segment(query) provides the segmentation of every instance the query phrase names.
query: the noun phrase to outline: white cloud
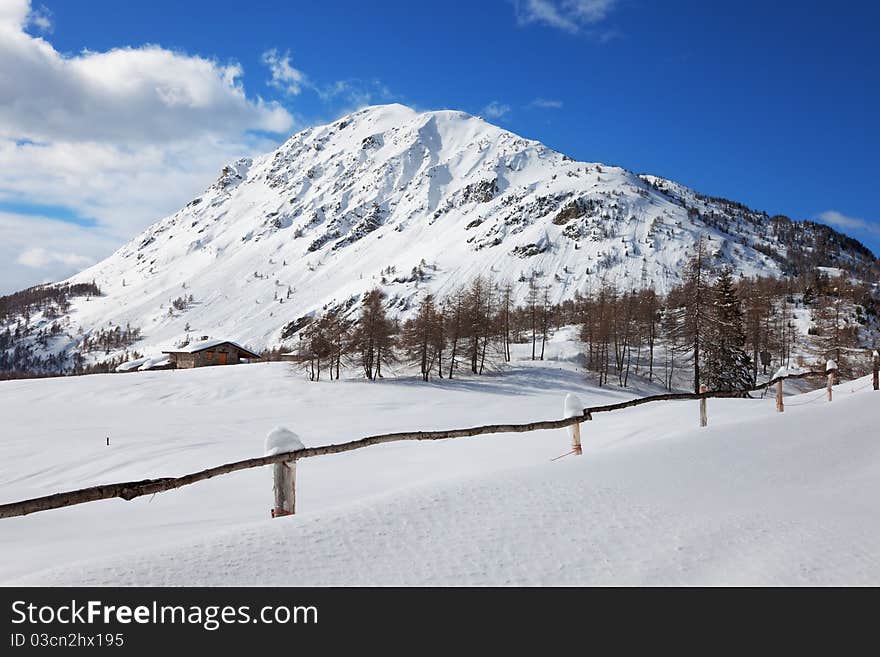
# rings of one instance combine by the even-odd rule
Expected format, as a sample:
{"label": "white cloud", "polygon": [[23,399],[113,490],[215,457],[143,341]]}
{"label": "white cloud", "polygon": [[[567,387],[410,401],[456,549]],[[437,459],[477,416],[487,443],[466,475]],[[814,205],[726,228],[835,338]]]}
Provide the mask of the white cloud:
{"label": "white cloud", "polygon": [[390,101],[395,97],[389,88],[379,80],[346,79],[337,81],[329,85],[314,88],[316,92],[324,102],[342,101],[345,112],[359,109],[365,106]]}
{"label": "white cloud", "polygon": [[493,101],[481,110],[481,113],[488,118],[497,119],[507,115],[511,110],[510,106],[506,104],[502,104],[497,101]]}
{"label": "white cloud", "polygon": [[304,86],[311,86],[306,76],[302,71],[291,66],[289,50],[283,56],[279,54],[278,50],[274,48],[263,53],[262,62],[269,67],[271,77],[268,84],[281,90],[288,95],[298,95]]}
{"label": "white cloud", "polygon": [[574,34],[579,32],[586,26],[593,25],[604,20],[617,4],[617,0],[514,0],[514,4],[517,21],[520,25],[541,24]]}
{"label": "white cloud", "polygon": [[118,244],[118,240],[99,229],[84,227],[39,216],[24,216],[11,213],[0,212],[0,295],[8,293],[43,282],[63,280],[113,252]]}
{"label": "white cloud", "polygon": [[[0,0],[0,172],[0,201],[66,207],[78,215],[95,219],[99,225],[91,228],[17,215],[16,224],[25,236],[32,226],[53,226],[43,240],[17,241],[14,250],[4,245],[0,259],[0,285],[9,291],[11,281],[32,285],[44,276],[65,278],[88,259],[104,255],[155,220],[174,211],[214,180],[225,163],[274,148],[278,141],[261,136],[266,133],[287,134],[294,128],[295,119],[282,105],[245,93],[242,67],[152,45],[116,48],[103,52],[86,50],[72,55],[58,52],[46,38],[32,35],[26,29],[45,32],[52,22],[42,7],[33,11],[29,0]],[[55,234],[77,239],[81,245],[50,243]],[[88,236],[93,236],[95,248],[89,247]]]}
{"label": "white cloud", "polygon": [[15,29],[20,29],[24,27],[30,14],[30,0],[4,0],[0,5],[0,27],[5,25]]}
{"label": "white cloud", "polygon": [[10,140],[0,140],[0,171],[4,172],[0,182],[0,201],[35,201],[42,205],[71,208],[81,217],[94,218],[104,230],[116,235],[122,241],[129,239],[152,222],[178,209],[217,177],[223,164],[235,160],[246,152],[258,153],[268,151],[276,144],[266,140],[249,139],[245,141],[202,136],[165,143],[132,145],[123,143],[54,141],[47,143],[20,143]]}
{"label": "white cloud", "polygon": [[543,109],[560,109],[563,107],[563,103],[561,100],[557,100],[540,98],[535,98],[528,106]]}
{"label": "white cloud", "polygon": [[329,84],[323,84],[309,78],[303,71],[293,67],[291,63],[291,54],[286,50],[282,56],[276,47],[263,52],[262,61],[269,69],[271,76],[267,84],[282,91],[288,95],[298,95],[304,90],[308,90],[316,94],[323,102],[335,104],[337,113],[354,111],[365,106],[389,101],[395,97],[390,89],[378,79],[367,80],[354,78],[338,80]]}
{"label": "white cloud", "polygon": [[51,19],[52,13],[49,9],[42,5],[39,6],[39,7],[32,9],[28,17],[28,24],[33,26],[39,31],[43,33],[51,33],[53,30],[53,24]]}
{"label": "white cloud", "polygon": [[837,211],[831,210],[820,213],[817,217],[819,220],[834,227],[844,230],[857,230],[875,233],[880,233],[880,224],[860,218],[845,215]]}
{"label": "white cloud", "polygon": [[158,142],[203,135],[239,133],[254,129],[286,133],[294,124],[291,115],[278,103],[248,98],[240,82],[242,70],[238,64],[226,64],[149,45],[138,48],[118,48],[104,52],[87,51],[68,57],[58,52],[44,39],[31,36],[12,23],[0,23],[0,137],[40,140]]}
{"label": "white cloud", "polygon": [[94,263],[91,258],[70,252],[49,251],[42,247],[33,247],[26,250],[20,254],[16,261],[20,264],[33,268],[43,269],[53,264],[57,263],[71,267],[82,268]]}

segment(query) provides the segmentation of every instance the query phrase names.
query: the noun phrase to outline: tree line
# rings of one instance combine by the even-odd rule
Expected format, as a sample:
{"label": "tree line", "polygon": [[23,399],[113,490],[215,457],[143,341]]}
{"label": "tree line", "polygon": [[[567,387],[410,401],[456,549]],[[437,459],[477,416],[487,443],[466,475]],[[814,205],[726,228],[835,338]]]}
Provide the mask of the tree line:
{"label": "tree line", "polygon": [[850,375],[864,365],[863,335],[877,321],[878,303],[870,288],[844,277],[833,279],[825,273],[786,278],[736,277],[729,268],[716,267],[706,242],[699,240],[687,265],[682,283],[663,296],[652,289],[619,290],[611,281],[601,282],[595,290],[577,294],[574,299],[552,303],[550,286],[540,287],[534,279],[529,280],[523,304],[515,304],[512,285],[478,276],[446,296],[424,295],[410,318],[401,322],[388,315],[383,292],[377,288],[364,295],[358,315],[330,308],[301,329],[293,358],[303,364],[311,380],[339,378],[344,367],[356,366],[368,380],[381,378],[384,372],[400,363],[418,370],[423,380],[454,378],[458,373],[483,374],[511,361],[511,344],[525,344],[531,360],[543,360],[549,334],[563,326],[578,325],[584,364],[600,385],[628,386],[631,375],[641,376],[672,389],[680,377],[689,375],[694,392],[706,384],[710,389],[735,390],[751,387],[768,366],[790,365],[797,344],[804,344],[795,309],[807,310],[816,360],[835,358],[843,374]]}
{"label": "tree line", "polygon": [[[836,361],[843,376],[854,376],[866,370],[865,336],[877,331],[880,306],[875,289],[846,273],[820,268],[785,278],[735,277],[730,270],[716,265],[707,243],[700,239],[685,268],[681,284],[663,295],[650,288],[621,289],[614,281],[605,280],[570,299],[554,303],[551,286],[540,286],[537,278],[523,279],[527,289],[517,304],[512,284],[479,275],[444,296],[425,294],[406,321],[394,317],[385,294],[377,288],[348,303],[297,321],[297,340],[292,357],[301,363],[312,380],[340,378],[344,369],[355,367],[372,381],[401,366],[417,370],[424,381],[453,378],[464,373],[480,375],[497,370],[512,359],[511,346],[518,344],[532,360],[544,360],[549,335],[563,326],[577,326],[585,365],[599,385],[627,386],[634,375],[674,389],[686,376],[696,392],[702,383],[716,390],[749,388],[769,368],[787,364],[809,344],[815,364],[830,358]],[[76,351],[44,355],[37,349],[65,331],[56,317],[63,314],[71,296],[101,294],[94,284],[39,286],[0,299],[0,311],[15,322],[0,332],[0,370],[3,378],[29,373],[108,371],[115,366],[117,358],[87,365],[88,354],[100,351],[107,355],[135,344],[141,336],[139,327],[111,326],[80,335]],[[267,359],[279,358],[281,348],[264,352]],[[40,323],[31,322],[30,315],[42,312]]]}
{"label": "tree line", "polygon": [[89,296],[99,296],[103,293],[93,281],[89,283],[40,285],[31,287],[8,295],[0,296],[0,324],[20,319],[24,320],[25,326],[29,323],[31,315],[41,311],[45,313],[51,318],[56,318],[64,314],[69,310],[71,297]]}

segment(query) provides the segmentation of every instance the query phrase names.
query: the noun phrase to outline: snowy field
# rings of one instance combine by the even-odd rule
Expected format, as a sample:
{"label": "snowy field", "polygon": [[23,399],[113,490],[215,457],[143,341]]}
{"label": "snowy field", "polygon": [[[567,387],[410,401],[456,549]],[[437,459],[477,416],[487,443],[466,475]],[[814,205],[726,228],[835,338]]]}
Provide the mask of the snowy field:
{"label": "snowy field", "polygon": [[[880,397],[862,380],[840,384],[830,405],[816,392],[790,396],[785,414],[776,414],[773,400],[709,400],[709,428],[698,428],[698,402],[669,402],[604,414],[583,425],[584,455],[550,461],[570,449],[566,430],[426,442],[402,442],[302,461],[298,467],[297,516],[273,520],[271,467],[250,470],[130,502],[111,500],[0,521],[0,585],[409,585],[764,584],[769,585],[880,584],[880,437],[876,429]],[[414,379],[309,383],[287,363],[0,383],[0,503],[101,483],[179,474],[262,454],[265,435],[278,424],[294,430],[307,445],[329,444],[385,431],[445,428],[561,417],[565,393],[576,392],[588,406],[660,391],[647,384],[627,390],[592,387],[572,361],[519,362],[500,375],[424,384]]]}

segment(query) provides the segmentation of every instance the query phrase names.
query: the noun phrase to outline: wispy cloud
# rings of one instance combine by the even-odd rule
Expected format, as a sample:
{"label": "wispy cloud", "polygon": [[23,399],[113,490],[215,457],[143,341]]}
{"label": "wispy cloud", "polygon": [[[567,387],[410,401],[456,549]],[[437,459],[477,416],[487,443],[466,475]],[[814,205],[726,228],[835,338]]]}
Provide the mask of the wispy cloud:
{"label": "wispy cloud", "polygon": [[42,247],[34,247],[26,250],[19,255],[16,261],[18,263],[33,268],[42,269],[53,264],[60,264],[75,268],[83,268],[95,262],[89,257],[67,251],[50,251]]}
{"label": "wispy cloud", "polygon": [[497,101],[492,101],[481,110],[481,114],[488,118],[495,119],[501,118],[510,113],[511,107],[507,104],[503,104]]}
{"label": "wispy cloud", "polygon": [[267,84],[278,89],[289,95],[298,95],[304,86],[310,86],[308,79],[302,71],[292,66],[290,61],[291,57],[290,52],[286,51],[283,55],[273,48],[263,53],[262,62],[269,68],[271,77]]}
{"label": "wispy cloud", "polygon": [[540,98],[536,98],[530,102],[528,106],[530,107],[542,109],[561,109],[563,106],[563,101],[559,100]]}
{"label": "wispy cloud", "polygon": [[304,89],[314,93],[324,102],[335,107],[336,112],[349,112],[370,105],[392,100],[395,96],[387,86],[378,79],[365,80],[354,78],[336,80],[328,84],[312,79],[302,70],[294,67],[291,63],[291,51],[286,51],[282,54],[276,47],[262,53],[262,63],[268,67],[271,76],[267,82],[269,86],[278,89],[289,96],[298,96]]}
{"label": "wispy cloud", "polygon": [[53,32],[52,13],[44,4],[38,7],[32,8],[28,16],[28,25],[33,26],[38,31],[45,34],[49,34]]}
{"label": "wispy cloud", "polygon": [[99,228],[92,228],[55,220],[42,216],[20,215],[0,211],[0,294],[6,294],[37,283],[63,280],[111,253],[118,245],[118,239]]}
{"label": "wispy cloud", "polygon": [[[584,28],[604,21],[617,4],[618,0],[514,0],[514,7],[517,20],[520,25],[540,24],[562,30],[574,34],[581,32]],[[604,32],[600,37],[604,40]]]}
{"label": "wispy cloud", "polygon": [[353,79],[337,80],[331,84],[320,87],[315,87],[315,91],[324,102],[342,102],[344,110],[353,110],[369,105],[392,100],[395,96],[387,85],[376,79],[369,80]]}
{"label": "wispy cloud", "polygon": [[822,222],[837,228],[845,230],[854,230],[880,234],[880,223],[866,220],[861,218],[849,216],[834,210],[831,210],[820,213],[817,217]]}

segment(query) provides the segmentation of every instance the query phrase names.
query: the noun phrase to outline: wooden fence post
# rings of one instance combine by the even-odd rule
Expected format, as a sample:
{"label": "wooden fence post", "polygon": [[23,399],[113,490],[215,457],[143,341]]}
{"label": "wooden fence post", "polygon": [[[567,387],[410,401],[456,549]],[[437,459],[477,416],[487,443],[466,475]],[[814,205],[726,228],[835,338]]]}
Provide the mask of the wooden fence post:
{"label": "wooden fence post", "polygon": [[582,449],[580,433],[580,423],[571,426],[571,437],[572,451],[574,455],[582,455]]}
{"label": "wooden fence post", "polygon": [[296,460],[288,462],[274,464],[273,468],[274,488],[274,496],[275,500],[274,507],[270,513],[273,518],[295,514],[295,494]]}
{"label": "wooden fence post", "polygon": [[[576,395],[570,393],[566,395],[564,402],[564,418],[583,416],[584,411],[584,405]],[[580,423],[576,423],[569,427],[572,448],[571,452],[575,455],[582,455],[582,451],[580,431]]]}
{"label": "wooden fence post", "polygon": [[873,354],[873,388],[875,391],[880,390],[880,352],[874,349]]}
{"label": "wooden fence post", "polygon": [[[273,471],[274,505],[270,513],[273,518],[295,515],[296,479],[296,459],[292,457],[290,461],[274,463]],[[265,443],[265,456],[293,452],[304,449],[304,445],[296,434],[282,427],[277,427],[267,435]]]}
{"label": "wooden fence post", "polygon": [[[707,427],[707,399],[704,397],[700,399],[700,427]],[[700,393],[703,394],[707,392],[707,386],[703,383],[700,387]]]}
{"label": "wooden fence post", "polygon": [[776,410],[779,412],[784,412],[783,384],[782,378],[777,382],[776,399]]}
{"label": "wooden fence post", "polygon": [[836,361],[829,359],[826,364],[827,380],[827,398],[830,403],[833,398],[833,386],[835,383],[835,376],[837,369]]}

